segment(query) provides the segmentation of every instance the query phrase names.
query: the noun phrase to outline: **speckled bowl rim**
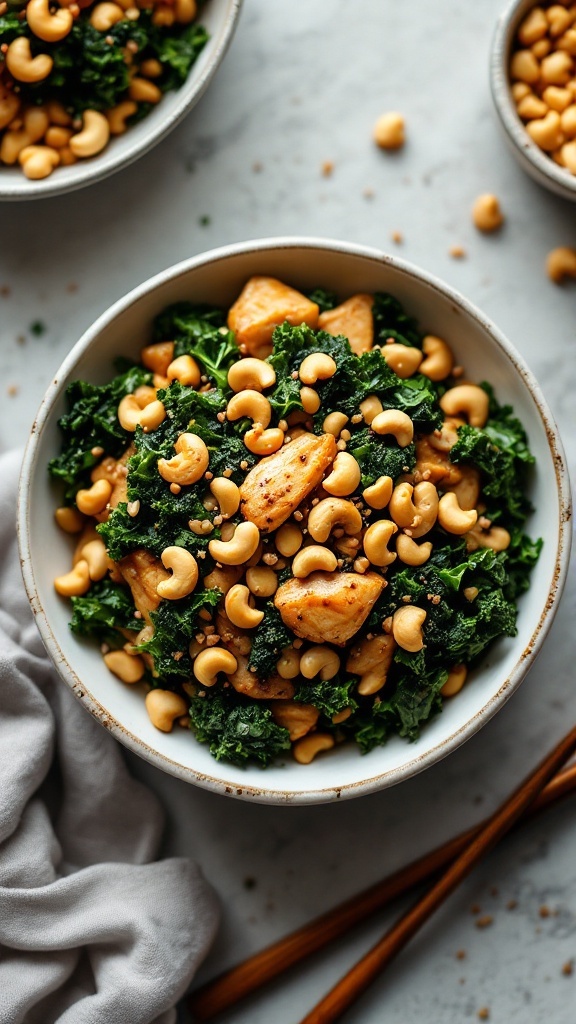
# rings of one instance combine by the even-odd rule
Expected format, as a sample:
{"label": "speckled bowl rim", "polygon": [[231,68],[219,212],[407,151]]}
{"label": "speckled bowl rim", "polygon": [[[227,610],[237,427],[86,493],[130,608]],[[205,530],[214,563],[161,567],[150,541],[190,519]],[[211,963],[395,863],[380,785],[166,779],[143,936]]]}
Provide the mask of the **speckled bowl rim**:
{"label": "speckled bowl rim", "polygon": [[121,151],[116,151],[113,147],[107,148],[99,155],[86,161],[82,161],[65,170],[74,171],[74,176],[66,182],[62,182],[57,172],[42,180],[30,181],[24,176],[7,184],[2,183],[2,174],[0,169],[0,201],[22,201],[54,197],[78,190],[101,181],[131,164],[153,148],[175,128],[198,102],[206,90],[222,61],[233,37],[243,0],[229,0],[230,7],[217,32],[210,39],[213,50],[210,60],[200,74],[191,69],[189,77],[177,92],[178,99],[167,116],[156,125],[151,125],[150,130],[143,138]]}
{"label": "speckled bowl rim", "polygon": [[498,18],[492,42],[490,60],[490,84],[494,105],[513,152],[526,172],[542,185],[569,200],[576,201],[576,177],[559,166],[536,145],[527,132],[523,123],[517,113],[511,95],[508,68],[510,49],[513,37],[522,18],[527,11],[536,5],[536,0],[513,0]]}
{"label": "speckled bowl rim", "polygon": [[[279,805],[324,803],[369,794],[392,786],[419,773],[448,755],[482,728],[518,688],[534,661],[552,624],[567,576],[570,552],[571,495],[563,448],[556,425],[535,378],[515,349],[489,319],[464,297],[432,275],[399,258],[389,256],[373,248],[329,239],[302,237],[281,237],[230,244],[182,261],[149,279],[112,305],[84,334],[67,356],[47,391],[33,425],[22,463],[18,505],[18,531],[23,579],[42,639],[60,675],[93,716],[129,749],[157,767],[180,779],[216,793]],[[427,752],[413,757],[401,766],[350,784],[307,791],[289,789],[279,792],[266,789],[264,772],[262,786],[247,785],[236,789],[216,776],[187,768],[153,749],[118,723],[93,695],[66,660],[39,598],[31,556],[28,500],[34,472],[45,472],[45,467],[37,465],[40,438],[62,389],[60,381],[67,378],[79,360],[114,319],[156,288],[208,263],[215,264],[236,255],[300,249],[336,252],[388,265],[410,278],[423,283],[451,302],[488,332],[507,357],[533,397],[547,437],[557,482],[559,501],[558,541],[551,587],[543,602],[543,611],[529,642],[521,652],[513,669],[499,689],[472,718]]]}

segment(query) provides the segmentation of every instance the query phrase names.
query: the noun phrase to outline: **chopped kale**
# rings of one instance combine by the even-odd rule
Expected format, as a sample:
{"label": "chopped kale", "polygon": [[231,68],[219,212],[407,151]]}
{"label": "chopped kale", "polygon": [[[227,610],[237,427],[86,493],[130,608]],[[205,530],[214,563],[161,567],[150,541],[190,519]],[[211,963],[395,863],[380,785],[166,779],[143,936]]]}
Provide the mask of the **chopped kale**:
{"label": "chopped kale", "polygon": [[189,354],[199,362],[204,372],[222,392],[228,389],[227,376],[229,368],[238,357],[238,351],[233,335],[226,327],[226,318],[221,309],[182,302],[169,307],[155,319],[153,330],[153,342],[170,340],[175,342],[175,356]]}
{"label": "chopped kale", "polygon": [[417,321],[406,313],[401,303],[394,297],[387,293],[376,293],[373,306],[373,315],[375,334],[375,340],[377,344],[385,344],[387,338],[392,338],[400,343],[421,348],[422,344],[422,336],[418,328]]}
{"label": "chopped kale", "polygon": [[338,303],[336,294],[320,287],[318,287],[306,294],[310,301],[317,304],[321,313],[333,309]]}
{"label": "chopped kale", "polygon": [[204,589],[180,600],[161,602],[157,611],[151,614],[154,631],[153,636],[136,649],[153,657],[154,664],[153,675],[162,680],[162,685],[169,683],[173,684],[179,679],[192,679],[192,664],[189,653],[189,645],[203,623],[199,616],[199,612],[204,609],[212,611],[220,600],[221,592],[216,589]]}
{"label": "chopped kale", "polygon": [[294,700],[303,703],[311,704],[329,718],[349,707],[354,711],[359,705],[352,694],[357,684],[357,677],[349,678],[342,681],[337,677],[326,681],[317,681],[303,682],[297,687]]}
{"label": "chopped kale", "polygon": [[161,86],[163,91],[177,89],[186,81],[191,67],[208,41],[208,35],[205,29],[194,22],[182,28],[177,34],[158,34],[153,47],[157,58],[163,66],[164,73],[161,79]]}
{"label": "chopped kale", "polygon": [[416,462],[415,444],[411,444],[401,449],[391,436],[382,436],[376,435],[368,428],[364,428],[353,434],[347,449],[359,464],[362,472],[361,484],[363,489],[374,483],[379,476],[386,475],[395,480],[402,474],[413,470]]}
{"label": "chopped kale", "polygon": [[279,613],[271,601],[266,603],[264,619],[251,635],[252,641],[249,664],[251,668],[255,668],[257,676],[264,677],[272,675],[276,672],[276,664],[283,648],[287,646],[292,642],[293,634],[284,624]]}
{"label": "chopped kale", "polygon": [[133,367],[103,385],[96,385],[83,381],[75,381],[67,387],[66,395],[69,411],[58,421],[63,437],[62,453],[49,463],[49,473],[67,484],[66,500],[71,501],[78,489],[89,481],[89,472],[99,460],[100,456],[92,454],[93,449],[102,449],[107,455],[117,457],[129,446],[132,436],[120,426],[117,415],[118,405],[122,397],[133,392],[140,386],[151,382],[151,374],[140,367]]}
{"label": "chopped kale", "polygon": [[209,745],[210,753],[218,760],[225,759],[238,766],[242,766],[249,762],[255,762],[265,767],[283,752],[290,749],[289,731],[274,722],[271,711],[261,703],[249,700],[232,691],[207,690],[204,697],[197,696],[192,699],[190,710],[191,724],[198,740]]}
{"label": "chopped kale", "polygon": [[142,627],[142,622],[134,618],[134,606],[129,589],[105,579],[93,584],[87,594],[79,597],[71,597],[73,612],[70,628],[78,635],[93,638],[101,642],[105,642],[113,646],[118,646],[125,640],[117,631],[123,629],[138,632]]}

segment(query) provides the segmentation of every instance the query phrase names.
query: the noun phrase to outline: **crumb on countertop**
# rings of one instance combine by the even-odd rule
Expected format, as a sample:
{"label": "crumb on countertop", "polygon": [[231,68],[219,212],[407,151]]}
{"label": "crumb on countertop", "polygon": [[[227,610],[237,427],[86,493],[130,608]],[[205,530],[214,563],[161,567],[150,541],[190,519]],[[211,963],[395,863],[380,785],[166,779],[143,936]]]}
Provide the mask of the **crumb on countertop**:
{"label": "crumb on countertop", "polygon": [[36,337],[39,337],[46,333],[47,328],[45,323],[39,319],[34,321],[30,324],[29,331],[32,334]]}
{"label": "crumb on countertop", "polygon": [[451,258],[456,259],[462,259],[466,258],[466,250],[462,246],[458,245],[453,245],[449,250],[449,254]]}
{"label": "crumb on countertop", "polygon": [[466,959],[467,954],[465,950],[463,949],[458,949],[455,955],[457,960],[462,960]]}
{"label": "crumb on countertop", "polygon": [[480,913],[481,912],[481,908],[479,904],[475,903],[473,904],[472,904],[470,908],[470,912],[474,915],[476,915]]}
{"label": "crumb on countertop", "polygon": [[66,291],[70,294],[72,294],[78,291],[78,284],[75,282],[69,282],[66,287]]}
{"label": "crumb on countertop", "polygon": [[476,928],[482,929],[491,926],[493,922],[493,916],[489,914],[485,914],[478,918],[475,922]]}
{"label": "crumb on countertop", "polygon": [[516,909],[518,905],[517,900],[512,898],[507,902],[506,907],[509,911]]}
{"label": "crumb on countertop", "polygon": [[253,173],[261,173],[263,169],[263,164],[259,161],[255,161],[252,165],[252,169]]}
{"label": "crumb on countertop", "polygon": [[13,397],[14,397],[18,394],[20,389],[19,386],[20,385],[12,384],[7,387],[7,392],[8,396]]}
{"label": "crumb on countertop", "polygon": [[574,971],[574,960],[570,959],[562,965],[561,974],[567,977],[572,976]]}
{"label": "crumb on countertop", "polygon": [[374,190],[370,187],[365,187],[362,194],[364,199],[371,200],[375,197],[375,193]]}
{"label": "crumb on countertop", "polygon": [[7,298],[11,295],[11,290],[10,286],[6,285],[2,285],[1,287],[0,285],[0,296]]}
{"label": "crumb on countertop", "polygon": [[402,244],[404,240],[404,237],[401,231],[396,230],[391,233],[391,238],[394,243],[398,244]]}
{"label": "crumb on countertop", "polygon": [[490,1011],[488,1007],[483,1007],[478,1010],[477,1016],[479,1020],[488,1020],[490,1017]]}
{"label": "crumb on countertop", "polygon": [[539,909],[539,914],[540,918],[547,918],[552,915],[551,914],[550,908],[546,905],[542,905]]}
{"label": "crumb on countertop", "polygon": [[330,160],[325,160],[321,166],[321,170],[322,176],[326,177],[330,177],[333,173],[334,169],[334,163]]}

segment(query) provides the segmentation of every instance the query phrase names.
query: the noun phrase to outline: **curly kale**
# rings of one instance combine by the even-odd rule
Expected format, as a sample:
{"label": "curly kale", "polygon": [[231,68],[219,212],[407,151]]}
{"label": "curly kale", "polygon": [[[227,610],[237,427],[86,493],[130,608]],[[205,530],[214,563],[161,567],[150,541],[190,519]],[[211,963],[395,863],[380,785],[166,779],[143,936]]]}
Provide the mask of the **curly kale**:
{"label": "curly kale", "polygon": [[198,741],[209,745],[210,752],[218,761],[223,759],[239,766],[254,761],[264,767],[291,747],[288,731],[274,722],[271,711],[260,703],[242,697],[234,692],[213,689],[205,691],[203,697],[197,696],[192,699],[190,710],[191,725]]}
{"label": "curly kale", "polygon": [[267,602],[264,611],[264,618],[251,635],[252,643],[249,664],[261,678],[272,675],[276,672],[276,664],[283,648],[287,646],[292,642],[293,634],[284,624],[279,613],[272,602]]}
{"label": "curly kale", "polygon": [[141,385],[151,383],[151,373],[138,366],[133,366],[105,385],[96,385],[83,381],[75,381],[67,387],[66,398],[69,411],[58,421],[63,437],[62,453],[49,463],[49,471],[52,476],[67,483],[66,500],[71,501],[79,488],[88,483],[90,471],[100,459],[99,449],[111,456],[118,457],[129,446],[132,436],[120,426],[117,415],[118,404],[125,395],[132,393]]}
{"label": "curly kale", "polygon": [[183,302],[169,307],[156,317],[153,328],[153,342],[172,340],[175,344],[175,356],[191,355],[199,362],[203,371],[220,391],[228,390],[227,375],[231,364],[238,359],[238,349],[232,333],[226,327],[226,317],[221,309]]}
{"label": "curly kale", "polygon": [[105,642],[113,646],[119,646],[125,639],[117,630],[129,630],[137,632],[142,628],[142,621],[134,618],[134,604],[130,593],[126,587],[114,583],[107,578],[93,584],[86,595],[71,598],[73,612],[70,627],[75,634]]}
{"label": "curly kale", "polygon": [[201,610],[213,611],[221,597],[221,592],[217,588],[200,590],[184,599],[161,602],[156,612],[152,612],[151,616],[154,632],[152,637],[138,646],[137,650],[152,656],[154,664],[153,675],[161,680],[163,686],[169,684],[174,685],[179,680],[192,678],[192,664],[188,649],[191,642],[203,623],[199,615]]}

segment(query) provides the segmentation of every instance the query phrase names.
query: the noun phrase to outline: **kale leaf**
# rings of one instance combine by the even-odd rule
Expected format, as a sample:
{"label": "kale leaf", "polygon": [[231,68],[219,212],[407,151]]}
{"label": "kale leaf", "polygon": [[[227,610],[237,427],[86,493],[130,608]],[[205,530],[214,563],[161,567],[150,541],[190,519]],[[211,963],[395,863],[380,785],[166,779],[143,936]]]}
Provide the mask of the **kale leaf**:
{"label": "kale leaf", "polygon": [[234,691],[207,690],[204,697],[195,696],[192,700],[190,711],[191,724],[198,740],[209,745],[210,753],[218,760],[225,759],[240,767],[253,760],[264,768],[279,755],[290,748],[289,731],[274,722],[271,711],[261,703],[242,697]]}
{"label": "kale leaf", "polygon": [[138,632],[142,627],[142,622],[134,618],[134,604],[129,590],[123,586],[114,583],[108,578],[92,584],[88,594],[71,599],[73,612],[70,627],[75,634],[86,637],[90,637],[117,647],[124,642],[124,638],[118,633],[119,628]]}
{"label": "kale leaf", "polygon": [[348,707],[354,710],[359,706],[352,693],[357,684],[357,677],[341,680],[337,677],[326,681],[303,682],[297,687],[294,697],[295,701],[312,705],[329,718]]}
{"label": "kale leaf", "polygon": [[176,34],[158,34],[155,41],[154,50],[155,55],[163,66],[164,72],[161,81],[162,90],[166,91],[179,88],[187,79],[190,69],[206,44],[209,37],[205,29],[200,25],[192,23],[183,28]]}
{"label": "kale leaf", "polygon": [[227,379],[228,371],[233,362],[238,359],[238,349],[232,333],[226,329],[226,317],[221,309],[181,302],[167,308],[154,320],[153,335],[153,342],[172,340],[175,344],[175,356],[189,354],[199,361],[204,372],[221,391],[228,390]]}
{"label": "kale leaf", "polygon": [[204,609],[211,611],[218,603],[222,594],[217,588],[197,591],[185,599],[161,602],[157,611],[150,613],[155,632],[152,637],[137,647],[138,651],[151,655],[154,663],[153,675],[161,679],[164,686],[168,683],[174,685],[175,681],[182,678],[189,680],[192,676],[192,665],[188,648],[190,643],[203,624],[198,613]]}
{"label": "kale leaf", "polygon": [[337,305],[338,301],[337,297],[335,293],[320,287],[317,287],[307,294],[308,299],[319,306],[320,313],[333,309]]}
{"label": "kale leaf", "polygon": [[381,436],[373,434],[369,428],[364,428],[353,434],[347,449],[359,464],[362,472],[361,482],[362,488],[366,488],[375,482],[378,477],[386,475],[395,480],[402,474],[413,470],[416,463],[416,452],[414,443],[402,448],[389,436]]}
{"label": "kale leaf", "polygon": [[279,613],[271,601],[266,603],[264,611],[264,618],[251,635],[252,643],[249,662],[250,667],[255,669],[258,676],[262,678],[272,675],[276,672],[276,664],[283,648],[287,646],[292,642],[293,634],[284,624]]}
{"label": "kale leaf", "polygon": [[100,456],[91,454],[93,449],[102,448],[107,455],[117,457],[128,447],[133,436],[120,426],[117,415],[118,405],[122,397],[133,392],[140,386],[151,382],[151,374],[135,365],[105,385],[96,385],[83,381],[75,381],[67,387],[66,396],[69,410],[58,422],[63,435],[62,453],[49,462],[49,472],[56,478],[67,483],[66,500],[71,501],[79,488],[89,481],[89,472],[99,460]]}
{"label": "kale leaf", "polygon": [[406,313],[401,303],[393,296],[388,293],[376,293],[372,310],[375,333],[375,344],[385,344],[387,338],[392,338],[400,343],[415,347],[422,347],[422,336],[418,328],[417,321]]}

